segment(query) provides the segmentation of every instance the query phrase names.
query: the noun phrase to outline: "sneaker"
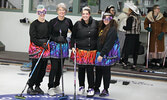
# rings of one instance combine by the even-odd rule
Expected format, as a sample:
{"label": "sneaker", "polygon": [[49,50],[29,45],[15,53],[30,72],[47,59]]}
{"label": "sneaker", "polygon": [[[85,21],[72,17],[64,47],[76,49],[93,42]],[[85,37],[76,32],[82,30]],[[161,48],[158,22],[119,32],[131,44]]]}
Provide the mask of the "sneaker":
{"label": "sneaker", "polygon": [[38,94],[44,95],[44,91],[38,86],[36,88],[35,86],[35,91],[39,93]]}
{"label": "sneaker", "polygon": [[55,90],[55,88],[51,88],[48,90],[48,94],[51,96],[55,96],[56,95]]}
{"label": "sneaker", "polygon": [[101,92],[99,96],[102,97],[109,96],[108,90],[107,92],[105,89],[102,91],[102,94]]}
{"label": "sneaker", "polygon": [[95,92],[93,88],[89,88],[87,91],[87,97],[93,97],[95,94]]}
{"label": "sneaker", "polygon": [[34,87],[28,87],[27,92],[27,94],[32,95],[37,95],[39,93],[37,92],[32,88]]}
{"label": "sneaker", "polygon": [[58,85],[55,89],[55,93],[62,93],[62,92],[59,86]]}
{"label": "sneaker", "polygon": [[100,90],[98,89],[94,89],[95,93],[95,95],[99,95],[100,94]]}
{"label": "sneaker", "polygon": [[78,95],[83,95],[85,91],[85,90],[84,86],[80,86],[79,88]]}

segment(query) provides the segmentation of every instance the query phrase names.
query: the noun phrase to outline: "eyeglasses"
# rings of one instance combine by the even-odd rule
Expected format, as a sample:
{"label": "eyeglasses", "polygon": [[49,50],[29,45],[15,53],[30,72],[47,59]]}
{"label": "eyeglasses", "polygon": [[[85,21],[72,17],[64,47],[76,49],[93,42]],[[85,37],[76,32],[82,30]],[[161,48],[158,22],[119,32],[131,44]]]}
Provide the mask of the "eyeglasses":
{"label": "eyeglasses", "polygon": [[155,8],[159,10],[161,9],[159,8]]}
{"label": "eyeglasses", "polygon": [[103,21],[111,21],[112,19],[112,17],[108,17],[110,18],[104,18]]}
{"label": "eyeglasses", "polygon": [[45,15],[46,13],[46,9],[42,10],[44,11],[37,11],[38,15],[43,15],[41,14]]}
{"label": "eyeglasses", "polygon": [[58,9],[58,11],[66,12],[65,11],[64,9]]}

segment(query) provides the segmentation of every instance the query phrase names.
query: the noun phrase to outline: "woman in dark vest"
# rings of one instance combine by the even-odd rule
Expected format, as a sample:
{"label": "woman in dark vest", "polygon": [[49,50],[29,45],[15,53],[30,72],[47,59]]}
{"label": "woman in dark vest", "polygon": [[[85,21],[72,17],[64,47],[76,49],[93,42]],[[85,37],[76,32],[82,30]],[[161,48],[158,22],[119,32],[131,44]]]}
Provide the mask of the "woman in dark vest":
{"label": "woman in dark vest", "polygon": [[[84,7],[82,10],[82,17],[81,21],[77,21],[74,26],[73,29],[71,40],[71,44],[73,53],[76,52],[77,56],[77,57],[76,61],[79,68],[78,70],[79,86],[80,86],[79,89],[78,93],[79,95],[84,94],[85,88],[85,71],[87,71],[88,85],[88,87],[87,96],[90,97],[94,96],[94,88],[93,90],[94,84],[94,70],[93,72],[94,66],[94,62],[96,53],[96,49],[97,33],[97,21],[96,21],[91,17],[90,12],[90,8],[88,7]],[[77,50],[75,50],[74,45],[75,42],[76,44]]]}
{"label": "woman in dark vest", "polygon": [[123,28],[126,32],[126,36],[123,48],[122,55],[124,59],[123,66],[124,70],[125,69],[129,68],[127,66],[128,59],[130,54],[131,55],[133,56],[133,65],[130,67],[133,69],[137,68],[136,67],[138,55],[139,40],[139,36],[141,29],[141,22],[139,14],[139,11],[137,7],[133,4],[129,4],[127,5],[129,8],[128,17],[126,22],[126,26],[123,27]]}

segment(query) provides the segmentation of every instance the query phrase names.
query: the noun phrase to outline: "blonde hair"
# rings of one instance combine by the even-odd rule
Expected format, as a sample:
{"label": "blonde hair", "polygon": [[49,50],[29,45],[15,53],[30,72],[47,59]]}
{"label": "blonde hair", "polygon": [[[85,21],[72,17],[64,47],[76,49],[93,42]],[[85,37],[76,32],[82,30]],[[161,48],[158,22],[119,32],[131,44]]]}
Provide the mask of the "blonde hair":
{"label": "blonde hair", "polygon": [[67,13],[67,9],[65,4],[63,3],[59,3],[57,6],[56,11],[60,10],[59,9],[59,8],[63,8]]}

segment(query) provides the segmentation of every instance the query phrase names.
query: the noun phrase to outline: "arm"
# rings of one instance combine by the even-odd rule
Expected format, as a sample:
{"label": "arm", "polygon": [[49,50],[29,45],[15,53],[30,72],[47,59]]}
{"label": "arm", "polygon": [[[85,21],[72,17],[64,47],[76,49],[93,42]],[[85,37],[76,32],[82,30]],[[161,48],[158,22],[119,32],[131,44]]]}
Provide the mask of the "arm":
{"label": "arm", "polygon": [[107,55],[112,48],[113,48],[115,41],[117,38],[117,31],[115,27],[113,28],[111,28],[108,33],[103,47],[101,51],[100,57],[101,55],[103,57],[106,53]]}
{"label": "arm", "polygon": [[71,38],[71,48],[75,47],[74,46],[74,45],[76,38],[77,28],[78,24],[77,26],[78,22],[76,22],[74,26],[73,26]]}
{"label": "arm", "polygon": [[126,26],[123,27],[124,30],[128,31],[132,30],[132,24],[134,20],[134,18],[132,17],[130,17],[127,19]]}

